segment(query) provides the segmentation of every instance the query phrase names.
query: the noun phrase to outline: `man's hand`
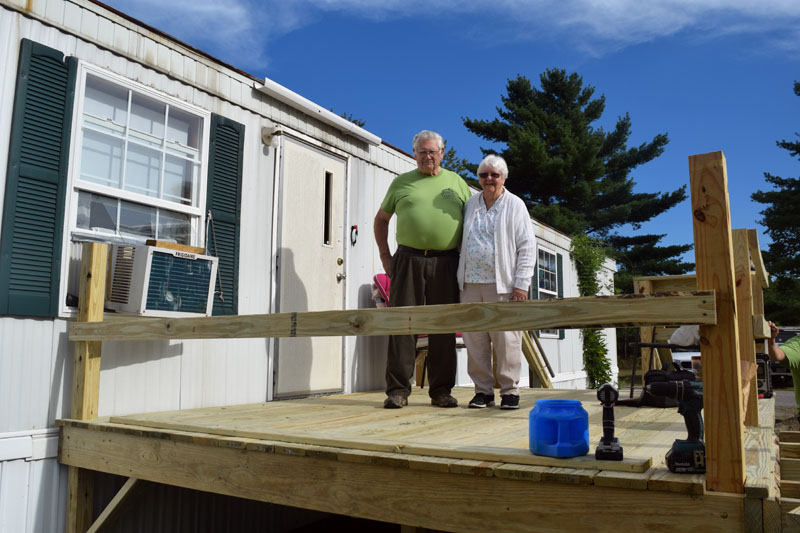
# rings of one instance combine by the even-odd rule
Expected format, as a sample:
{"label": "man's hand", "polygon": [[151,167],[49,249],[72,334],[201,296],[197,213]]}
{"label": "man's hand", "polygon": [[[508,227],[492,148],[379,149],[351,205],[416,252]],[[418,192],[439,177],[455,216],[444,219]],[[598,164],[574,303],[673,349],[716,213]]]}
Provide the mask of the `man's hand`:
{"label": "man's hand", "polygon": [[528,298],[528,291],[522,290],[523,289],[514,288],[509,301],[526,301]]}
{"label": "man's hand", "polygon": [[770,329],[771,337],[770,341],[774,342],[779,332],[779,328],[771,321],[769,321],[768,324]]}
{"label": "man's hand", "polygon": [[391,278],[391,271],[392,255],[390,252],[380,253],[380,259],[383,267],[386,274]]}
{"label": "man's hand", "polygon": [[786,357],[785,353],[781,348],[777,346],[776,337],[779,333],[779,329],[773,322],[769,321],[768,324],[770,328],[771,336],[767,342],[768,352],[771,360],[778,361],[783,361]]}
{"label": "man's hand", "polygon": [[392,214],[387,213],[383,210],[379,209],[375,217],[373,224],[374,237],[380,254],[380,259],[383,267],[386,274],[391,277],[391,267],[392,255],[389,249],[388,240],[388,232],[389,224]]}

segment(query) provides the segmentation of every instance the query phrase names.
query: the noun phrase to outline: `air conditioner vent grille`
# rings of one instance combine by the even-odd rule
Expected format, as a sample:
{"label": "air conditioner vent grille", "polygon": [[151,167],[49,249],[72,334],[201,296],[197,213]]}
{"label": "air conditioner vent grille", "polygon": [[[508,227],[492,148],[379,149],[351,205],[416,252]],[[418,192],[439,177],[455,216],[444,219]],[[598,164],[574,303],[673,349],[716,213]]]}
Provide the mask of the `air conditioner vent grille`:
{"label": "air conditioner vent grille", "polygon": [[179,257],[171,254],[154,251],[151,262],[150,277],[145,308],[149,311],[173,311],[191,313],[205,313],[208,305],[209,285],[212,269],[212,264],[211,260]]}
{"label": "air conditioner vent grille", "polygon": [[133,274],[134,260],[136,249],[134,246],[117,246],[114,266],[114,271],[109,298],[109,301],[122,304],[128,304],[130,296],[131,282]]}

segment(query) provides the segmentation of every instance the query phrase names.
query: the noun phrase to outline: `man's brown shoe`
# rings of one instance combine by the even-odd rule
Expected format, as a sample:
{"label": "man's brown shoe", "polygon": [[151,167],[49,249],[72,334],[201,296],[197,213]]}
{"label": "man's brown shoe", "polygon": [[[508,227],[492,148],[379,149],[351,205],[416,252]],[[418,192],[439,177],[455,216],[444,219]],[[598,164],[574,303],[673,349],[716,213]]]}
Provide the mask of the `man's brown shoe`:
{"label": "man's brown shoe", "polygon": [[438,407],[447,408],[453,408],[458,406],[458,402],[452,395],[448,394],[444,394],[431,398],[431,405]]}
{"label": "man's brown shoe", "polygon": [[388,395],[384,402],[383,407],[387,409],[398,409],[407,406],[408,402],[407,398],[401,395]]}

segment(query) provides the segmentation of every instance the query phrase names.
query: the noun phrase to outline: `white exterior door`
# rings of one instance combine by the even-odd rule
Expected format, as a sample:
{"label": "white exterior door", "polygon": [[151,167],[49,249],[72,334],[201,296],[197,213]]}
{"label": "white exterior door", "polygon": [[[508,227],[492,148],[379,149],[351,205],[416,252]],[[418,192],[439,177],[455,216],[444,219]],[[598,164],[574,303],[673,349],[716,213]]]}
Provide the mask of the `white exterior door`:
{"label": "white exterior door", "polygon": [[[344,280],[340,277],[345,273],[343,235],[346,169],[344,160],[300,142],[284,138],[281,165],[280,237],[278,251],[278,296],[279,312],[338,310],[344,309]],[[313,338],[283,338],[278,341],[275,365],[275,381],[274,396],[281,397],[342,390],[343,344],[341,337],[317,337]]]}

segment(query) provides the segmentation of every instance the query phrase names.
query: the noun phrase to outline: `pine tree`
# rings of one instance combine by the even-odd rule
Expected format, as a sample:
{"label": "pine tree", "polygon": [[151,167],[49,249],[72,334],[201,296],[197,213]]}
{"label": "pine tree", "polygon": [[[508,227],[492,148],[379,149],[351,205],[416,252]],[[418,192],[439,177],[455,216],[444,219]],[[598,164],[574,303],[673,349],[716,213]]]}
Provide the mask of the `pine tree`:
{"label": "pine tree", "polygon": [[[765,226],[772,241],[767,252],[763,254],[767,269],[774,279],[765,293],[765,313],[773,320],[784,325],[795,325],[800,323],[800,258],[800,178],[784,178],[765,173],[765,180],[772,185],[774,189],[767,191],[757,191],[751,195],[753,200],[766,205],[761,222]],[[788,151],[791,156],[800,158],[800,141],[781,140],[776,145]],[[800,97],[800,82],[794,81],[794,93]],[[800,133],[795,134],[800,138]]]}
{"label": "pine tree", "polygon": [[471,165],[465,158],[459,158],[454,147],[448,147],[445,139],[445,152],[442,159],[441,167],[460,175],[467,183],[467,184],[480,190],[481,189],[479,181],[474,175],[478,165]]}
{"label": "pine tree", "polygon": [[[615,232],[629,224],[636,231],[641,225],[686,199],[686,186],[664,193],[638,193],[633,191],[635,183],[631,175],[633,169],[658,157],[668,142],[667,134],[658,134],[650,141],[633,148],[626,146],[631,132],[631,120],[627,114],[618,118],[614,129],[608,132],[595,124],[602,116],[605,106],[605,96],[594,97],[594,87],[584,86],[582,76],[558,69],[544,71],[540,78],[541,89],[535,88],[527,78],[520,76],[508,82],[506,95],[501,97],[503,106],[496,109],[499,117],[491,120],[463,119],[465,127],[486,140],[506,145],[501,154],[509,165],[509,188],[524,200],[534,218],[569,235],[583,233],[604,240],[613,247],[627,276],[686,272],[693,264],[680,262],[677,256],[691,249],[691,245],[662,247],[657,244],[665,235],[639,235],[634,238],[623,238]],[[486,155],[494,150],[481,149]],[[662,266],[664,260],[670,268]]]}

